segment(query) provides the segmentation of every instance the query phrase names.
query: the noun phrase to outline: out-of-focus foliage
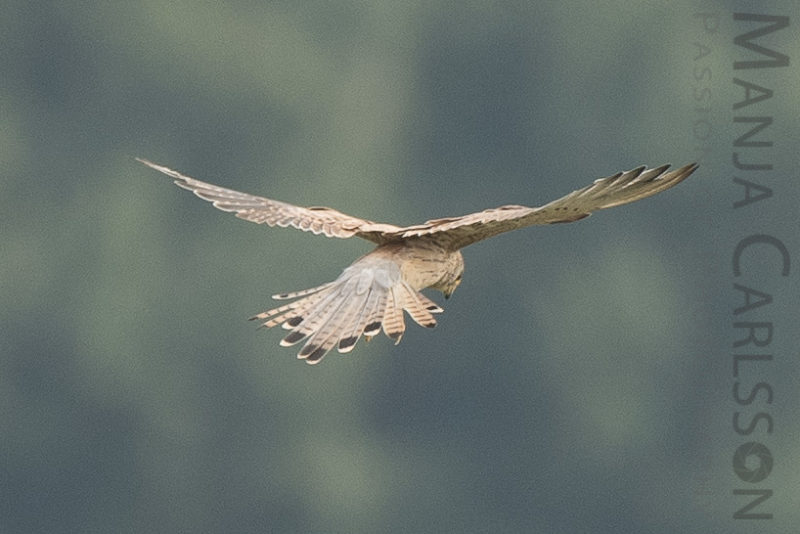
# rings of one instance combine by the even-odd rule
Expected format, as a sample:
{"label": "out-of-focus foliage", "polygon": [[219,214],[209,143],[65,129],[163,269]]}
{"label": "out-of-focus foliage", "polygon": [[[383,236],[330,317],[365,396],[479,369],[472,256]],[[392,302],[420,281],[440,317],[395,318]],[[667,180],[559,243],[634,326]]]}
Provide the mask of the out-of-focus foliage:
{"label": "out-of-focus foliage", "polygon": [[[731,514],[745,502],[731,492],[742,485],[731,470],[731,455],[746,438],[734,432],[731,365],[733,311],[742,297],[732,290],[731,254],[737,240],[752,233],[775,234],[798,256],[796,159],[798,74],[795,66],[750,74],[775,94],[756,114],[776,117],[764,155],[776,168],[765,180],[776,194],[769,209],[732,210],[742,189],[732,184],[731,144],[742,132],[730,108],[743,94],[732,82],[731,61],[745,53],[731,42],[742,30],[725,2],[279,2],[8,2],[0,15],[0,325],[1,531],[16,532],[746,532]],[[257,330],[244,319],[271,306],[269,295],[328,282],[370,245],[254,226],[212,209],[132,159],[146,157],[207,181],[304,205],[327,205],[371,219],[405,224],[509,203],[540,204],[611,173],[640,165],[683,164],[701,158],[701,168],[687,183],[654,198],[573,224],[517,232],[466,249],[466,278],[433,332],[411,326],[399,347],[382,338],[309,368],[277,345],[279,332]],[[775,322],[774,362],[754,376],[775,388],[773,405],[758,404],[776,420],[773,434],[755,433],[779,458],[767,484],[776,495],[762,507],[776,514],[769,527],[798,524],[790,465],[798,465],[797,380],[797,281],[764,269],[745,282],[775,297],[758,320]],[[693,99],[698,61],[712,69],[710,111],[699,112]],[[794,26],[763,39],[790,55],[799,49]],[[702,112],[714,127],[707,141],[693,138],[693,125]],[[696,13],[719,13],[719,33],[706,34]],[[770,2],[769,13],[796,15],[794,2]],[[697,42],[710,50],[701,61]]]}

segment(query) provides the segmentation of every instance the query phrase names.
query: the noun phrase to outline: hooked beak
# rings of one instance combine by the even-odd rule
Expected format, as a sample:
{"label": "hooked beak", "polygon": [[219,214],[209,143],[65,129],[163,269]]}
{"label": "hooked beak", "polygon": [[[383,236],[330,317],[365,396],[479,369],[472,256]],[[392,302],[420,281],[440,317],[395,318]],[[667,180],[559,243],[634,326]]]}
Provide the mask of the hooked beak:
{"label": "hooked beak", "polygon": [[448,290],[443,291],[443,296],[444,294],[445,299],[449,299],[450,297],[454,292],[460,284],[460,279],[459,279],[447,289]]}

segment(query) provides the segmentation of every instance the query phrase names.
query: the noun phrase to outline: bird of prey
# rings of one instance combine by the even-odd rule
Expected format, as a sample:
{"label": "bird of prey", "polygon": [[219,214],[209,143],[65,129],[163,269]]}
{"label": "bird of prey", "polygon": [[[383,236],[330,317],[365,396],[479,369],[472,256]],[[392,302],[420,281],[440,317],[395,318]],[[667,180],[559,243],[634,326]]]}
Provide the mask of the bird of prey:
{"label": "bird of prey", "polygon": [[683,181],[697,169],[695,162],[667,173],[669,165],[648,169],[643,166],[604,178],[540,207],[507,205],[462,216],[430,220],[421,224],[403,227],[361,219],[326,207],[302,207],[236,191],[200,181],[144,159],[136,158],[142,163],[173,178],[176,185],[188,190],[220,210],[232,212],[241,219],[271,226],[288,227],[336,238],[360,237],[376,244],[376,248],[347,267],[336,280],[310,289],[274,295],[273,299],[293,301],[251,317],[269,328],[279,325],[290,331],[280,342],[280,346],[290,346],[307,339],[297,356],[310,364],[318,363],[335,346],[341,354],[351,351],[362,335],[368,340],[382,331],[398,344],[405,330],[404,311],[420,326],[431,328],[437,324],[434,315],[444,310],[419,291],[425,288],[440,290],[447,299],[461,282],[465,264],[460,249],[495,235],[531,225],[572,222],[586,217],[595,211],[625,204],[657,194]]}

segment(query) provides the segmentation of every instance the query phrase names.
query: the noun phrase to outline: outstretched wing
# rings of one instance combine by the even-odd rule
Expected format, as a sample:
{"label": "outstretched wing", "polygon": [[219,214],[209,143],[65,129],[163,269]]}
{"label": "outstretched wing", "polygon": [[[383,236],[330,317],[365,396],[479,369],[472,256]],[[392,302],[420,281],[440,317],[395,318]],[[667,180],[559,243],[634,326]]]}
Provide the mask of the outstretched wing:
{"label": "outstretched wing", "polygon": [[136,158],[140,162],[173,178],[176,185],[193,192],[197,196],[212,203],[218,209],[235,213],[237,217],[253,222],[271,226],[286,227],[290,226],[302,230],[331,237],[346,238],[357,236],[379,244],[386,241],[385,234],[394,234],[402,228],[389,224],[377,223],[348,215],[327,207],[302,207],[262,197],[246,194],[200,181],[144,159]]}
{"label": "outstretched wing", "polygon": [[584,218],[595,211],[625,204],[654,195],[678,184],[694,172],[699,165],[693,163],[668,173],[669,164],[649,170],[644,166],[597,180],[590,185],[540,207],[529,207],[514,205],[504,206],[459,217],[436,219],[422,224],[404,228],[399,231],[399,237],[404,238],[416,236],[435,236],[437,240],[453,249],[457,249],[498,234],[531,225],[570,222]]}

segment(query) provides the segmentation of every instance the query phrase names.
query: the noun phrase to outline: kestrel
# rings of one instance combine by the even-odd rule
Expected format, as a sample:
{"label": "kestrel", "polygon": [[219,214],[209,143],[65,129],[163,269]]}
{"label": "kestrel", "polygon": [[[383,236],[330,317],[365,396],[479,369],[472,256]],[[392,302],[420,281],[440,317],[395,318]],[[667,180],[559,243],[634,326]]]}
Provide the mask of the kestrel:
{"label": "kestrel", "polygon": [[290,346],[307,339],[297,356],[310,364],[318,363],[335,346],[341,354],[351,351],[362,335],[368,340],[382,331],[398,344],[405,330],[404,311],[419,325],[430,328],[437,324],[433,315],[444,310],[419,291],[426,288],[440,290],[447,299],[461,282],[464,266],[461,248],[501,233],[532,225],[571,222],[587,217],[594,211],[625,204],[657,194],[678,184],[698,168],[695,162],[668,173],[669,164],[650,170],[643,166],[600,179],[585,187],[540,207],[507,205],[463,216],[437,219],[406,227],[374,222],[348,215],[327,207],[303,207],[231,190],[197,180],[146,160],[137,158],[142,163],[173,178],[177,185],[212,203],[218,209],[235,213],[237,217],[256,223],[297,229],[336,238],[360,237],[376,244],[376,248],[347,267],[336,280],[310,289],[274,295],[273,299],[293,301],[251,317],[269,328],[279,325],[290,331],[280,342],[280,346]]}

